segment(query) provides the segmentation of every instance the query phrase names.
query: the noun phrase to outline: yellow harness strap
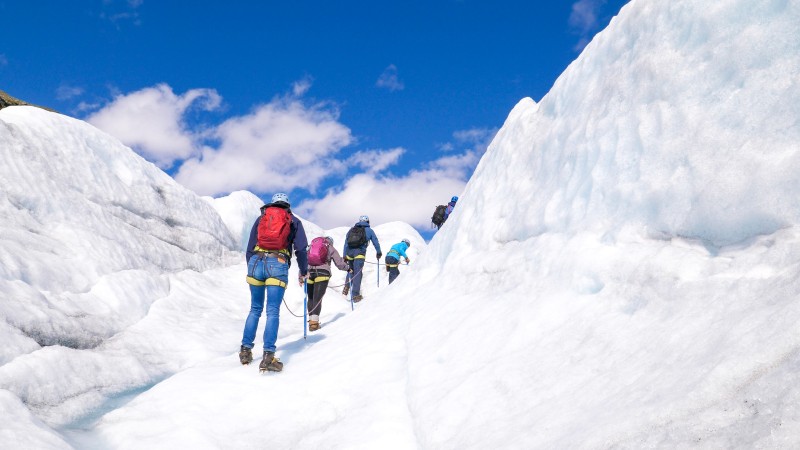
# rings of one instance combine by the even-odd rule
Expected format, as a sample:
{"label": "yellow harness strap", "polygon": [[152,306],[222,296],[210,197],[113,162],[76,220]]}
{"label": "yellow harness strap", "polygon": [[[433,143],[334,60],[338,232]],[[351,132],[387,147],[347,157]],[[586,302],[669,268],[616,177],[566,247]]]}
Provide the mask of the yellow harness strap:
{"label": "yellow harness strap", "polygon": [[[282,288],[286,288],[287,284],[275,278],[269,278],[265,281],[261,281],[251,277],[247,276],[246,279],[247,283],[254,286],[278,286]],[[256,245],[253,250],[254,252],[269,253],[279,253],[286,256],[288,261],[291,257],[288,249],[272,250],[264,249]]]}
{"label": "yellow harness strap", "polygon": [[265,281],[261,281],[254,278],[248,276],[246,279],[247,283],[254,286],[278,286],[282,288],[286,288],[287,284],[275,278],[269,278]]}
{"label": "yellow harness strap", "polygon": [[329,280],[332,277],[328,276],[319,276],[313,279],[309,278],[307,281],[308,284],[320,283],[321,282]]}
{"label": "yellow harness strap", "polygon": [[400,253],[397,251],[393,249],[392,249],[388,252],[389,254],[393,253],[397,255],[398,263],[398,264],[385,264],[387,267],[392,268],[397,267],[399,266],[399,260],[401,257]]}
{"label": "yellow harness strap", "polygon": [[365,255],[358,255],[355,257],[345,256],[345,259],[348,260],[361,259],[365,259]]}

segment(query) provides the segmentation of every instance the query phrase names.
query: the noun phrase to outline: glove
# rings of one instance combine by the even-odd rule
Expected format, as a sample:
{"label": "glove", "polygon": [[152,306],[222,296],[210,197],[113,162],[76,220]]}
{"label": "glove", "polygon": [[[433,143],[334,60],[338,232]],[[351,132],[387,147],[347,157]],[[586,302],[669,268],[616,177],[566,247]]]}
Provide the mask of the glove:
{"label": "glove", "polygon": [[410,259],[408,258],[405,259],[406,264],[409,264],[410,263]]}
{"label": "glove", "polygon": [[308,277],[308,275],[299,275],[298,279],[300,287],[301,286],[305,283],[304,282]]}
{"label": "glove", "polygon": [[381,259],[382,253],[377,253],[377,258],[379,261],[380,257]]}

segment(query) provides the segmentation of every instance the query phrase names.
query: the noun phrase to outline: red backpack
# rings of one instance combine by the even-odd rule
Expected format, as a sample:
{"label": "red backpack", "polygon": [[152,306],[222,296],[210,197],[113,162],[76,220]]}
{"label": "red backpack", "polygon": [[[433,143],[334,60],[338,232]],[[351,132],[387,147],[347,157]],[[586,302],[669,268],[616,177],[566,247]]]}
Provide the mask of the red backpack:
{"label": "red backpack", "polygon": [[257,246],[265,250],[277,250],[288,249],[289,245],[289,237],[292,220],[292,216],[287,210],[277,207],[268,207],[264,211],[259,223],[257,231]]}
{"label": "red backpack", "polygon": [[327,240],[323,237],[318,237],[312,240],[310,249],[308,253],[308,261],[309,265],[314,266],[318,266],[326,264],[328,261],[328,251]]}

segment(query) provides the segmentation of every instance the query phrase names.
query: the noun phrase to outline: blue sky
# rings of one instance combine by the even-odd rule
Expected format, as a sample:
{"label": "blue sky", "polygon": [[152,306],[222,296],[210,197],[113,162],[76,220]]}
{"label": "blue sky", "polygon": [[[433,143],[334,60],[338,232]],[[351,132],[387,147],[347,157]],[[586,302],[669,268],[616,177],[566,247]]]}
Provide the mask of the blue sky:
{"label": "blue sky", "polygon": [[460,193],[489,142],[515,104],[526,96],[538,101],[593,35],[606,26],[626,0],[570,0],[557,2],[441,0],[395,2],[311,1],[167,2],[151,0],[0,1],[0,15],[5,18],[0,34],[0,88],[12,95],[88,121],[114,135],[199,194],[219,196],[243,188],[268,198],[276,191],[289,192],[295,210],[324,227],[350,225],[361,213],[370,215],[374,224],[402,219],[425,231],[434,206]]}

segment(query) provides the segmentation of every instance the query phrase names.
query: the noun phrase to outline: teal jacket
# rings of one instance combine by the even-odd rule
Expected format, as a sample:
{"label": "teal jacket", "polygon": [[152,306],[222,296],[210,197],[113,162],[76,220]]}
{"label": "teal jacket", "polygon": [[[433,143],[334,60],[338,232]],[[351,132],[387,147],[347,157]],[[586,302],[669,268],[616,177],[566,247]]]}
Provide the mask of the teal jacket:
{"label": "teal jacket", "polygon": [[399,261],[401,257],[407,259],[408,257],[406,254],[406,252],[409,247],[405,242],[401,242],[392,246],[390,250],[387,254],[387,257],[393,256]]}

